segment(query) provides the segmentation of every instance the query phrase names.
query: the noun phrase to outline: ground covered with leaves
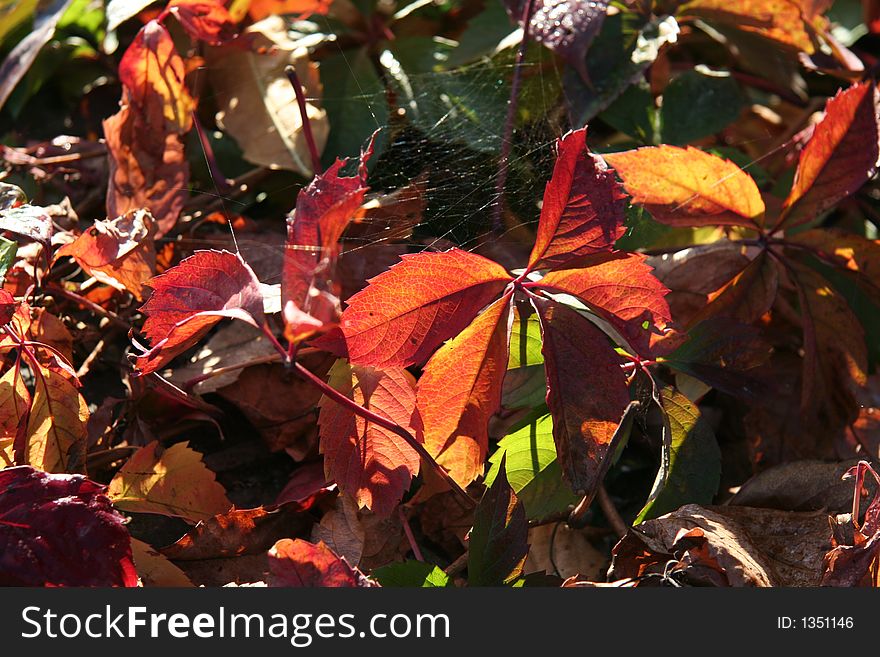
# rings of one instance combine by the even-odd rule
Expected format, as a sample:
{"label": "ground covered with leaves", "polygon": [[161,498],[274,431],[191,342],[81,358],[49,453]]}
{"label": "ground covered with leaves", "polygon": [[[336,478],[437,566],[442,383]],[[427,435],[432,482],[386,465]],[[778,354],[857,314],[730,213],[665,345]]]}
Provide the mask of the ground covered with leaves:
{"label": "ground covered with leaves", "polygon": [[880,378],[880,189],[875,178],[880,157],[880,5],[872,0],[592,0],[0,0],[0,584],[82,586],[880,586]]}

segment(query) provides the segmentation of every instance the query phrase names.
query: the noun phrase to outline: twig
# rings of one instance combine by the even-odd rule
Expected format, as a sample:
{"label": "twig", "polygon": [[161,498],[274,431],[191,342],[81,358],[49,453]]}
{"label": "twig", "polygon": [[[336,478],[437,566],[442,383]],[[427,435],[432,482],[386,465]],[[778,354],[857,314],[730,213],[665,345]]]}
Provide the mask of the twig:
{"label": "twig", "polygon": [[398,507],[398,511],[404,532],[416,559],[421,562],[425,562],[423,556],[413,534],[407,517],[402,506]]}
{"label": "twig", "polygon": [[467,565],[469,556],[469,552],[466,550],[463,554],[450,564],[444,571],[449,577],[453,577],[463,571]]}
{"label": "twig", "polygon": [[522,67],[529,40],[529,23],[533,12],[534,0],[529,0],[525,3],[522,16],[523,30],[523,35],[515,61],[508,109],[503,131],[499,164],[495,193],[495,204],[492,210],[492,230],[498,233],[503,232],[502,214],[504,206],[504,193],[508,176],[512,137],[518,104],[519,89],[521,85]]}
{"label": "twig", "polygon": [[84,306],[95,313],[103,316],[116,325],[128,331],[133,329],[132,325],[121,318],[115,313],[110,311],[82,296],[73,292],[69,291],[58,285],[50,284],[47,289],[53,293],[57,293],[72,301]]}
{"label": "twig", "polygon": [[91,366],[100,355],[104,348],[106,343],[104,338],[101,338],[89,355],[83,362],[76,372],[77,379],[80,379],[86,375],[89,371]]}
{"label": "twig", "polygon": [[285,72],[294,90],[300,112],[303,131],[308,147],[312,163],[312,168],[315,175],[320,175],[323,171],[318,151],[307,112],[306,102],[300,81],[294,67],[290,65],[286,67]]}
{"label": "twig", "polygon": [[597,497],[601,508],[611,526],[619,538],[623,538],[628,532],[629,528],[620,515],[603,484],[600,484],[597,490]]}

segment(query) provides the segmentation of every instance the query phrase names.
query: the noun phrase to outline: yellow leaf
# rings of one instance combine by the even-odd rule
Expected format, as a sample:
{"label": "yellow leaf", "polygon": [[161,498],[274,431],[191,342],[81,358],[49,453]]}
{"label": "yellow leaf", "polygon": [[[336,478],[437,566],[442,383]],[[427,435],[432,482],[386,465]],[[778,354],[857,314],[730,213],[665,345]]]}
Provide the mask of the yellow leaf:
{"label": "yellow leaf", "polygon": [[187,442],[178,443],[163,451],[157,440],[138,450],[119,471],[109,485],[108,494],[118,508],[131,512],[152,513],[180,517],[192,521],[205,520],[229,510],[231,506],[221,485],[216,482],[214,473],[205,466],[199,453],[189,448]]}
{"label": "yellow leaf", "polygon": [[89,415],[87,404],[71,382],[55,370],[31,363],[31,368],[34,374],[34,393],[26,433],[26,462],[36,468],[53,473],[82,472],[84,465],[86,434],[86,425]]}

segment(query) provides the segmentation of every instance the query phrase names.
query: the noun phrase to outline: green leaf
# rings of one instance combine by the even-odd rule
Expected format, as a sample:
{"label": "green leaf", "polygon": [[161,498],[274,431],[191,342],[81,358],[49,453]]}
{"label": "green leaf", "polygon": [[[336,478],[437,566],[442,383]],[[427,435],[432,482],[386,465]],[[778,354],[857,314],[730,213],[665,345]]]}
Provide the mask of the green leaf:
{"label": "green leaf", "polygon": [[599,34],[588,51],[586,64],[591,84],[587,85],[574,69],[566,70],[563,81],[572,127],[581,127],[606,108],[632,84],[656,58],[661,46],[676,40],[679,28],[674,18],[670,17],[646,23],[635,14],[620,12],[606,19]]}
{"label": "green leaf", "polygon": [[448,576],[438,567],[432,564],[411,560],[403,562],[390,564],[379,568],[373,571],[372,576],[384,587],[401,587],[419,588],[449,587],[450,583]]}
{"label": "green leaf", "polygon": [[16,242],[0,237],[0,279],[2,279],[15,261],[18,246]]}
{"label": "green leaf", "polygon": [[541,341],[540,326],[536,315],[532,314],[523,320],[517,308],[513,321],[511,334],[508,369],[504,380],[502,396],[502,404],[504,408],[512,409],[519,408],[534,408],[544,404],[546,395],[546,380],[541,349]]}
{"label": "green leaf", "polygon": [[657,143],[656,134],[656,127],[658,116],[649,86],[645,82],[630,87],[601,114],[600,118],[607,124],[644,144],[652,144]]}
{"label": "green leaf", "polygon": [[455,67],[468,63],[481,57],[489,57],[500,43],[516,29],[510,21],[502,3],[495,0],[489,0],[482,12],[470,20],[467,26],[458,39],[458,45],[450,55],[446,66]]}
{"label": "green leaf", "polygon": [[737,83],[728,72],[713,71],[704,67],[697,67],[678,76],[669,84],[664,93],[661,112],[662,134],[662,143],[683,145],[714,134],[725,128],[738,118],[744,106],[744,100]]}
{"label": "green leaf", "polygon": [[662,457],[669,462],[667,477],[663,480],[663,467],[659,471],[648,501],[635,520],[634,525],[662,515],[689,503],[704,504],[711,503],[719,485],[721,470],[721,454],[714,433],[706,420],[701,416],[697,407],[679,392],[667,387],[662,390],[660,399],[664,418],[664,451],[669,444],[669,452]]}
{"label": "green leaf", "polygon": [[[347,51],[321,61],[320,74],[324,90],[323,105],[330,121],[330,131],[324,151],[325,166],[332,164],[336,157],[357,157],[374,131],[388,124],[389,113],[384,87],[375,70],[366,49],[362,48],[354,51]],[[371,163],[377,162],[387,143],[387,131],[382,130],[377,137]]]}
{"label": "green leaf", "polygon": [[577,497],[563,481],[553,436],[553,423],[550,415],[544,415],[505,437],[499,442],[498,449],[490,458],[490,467],[485,483],[491,487],[499,473],[502,460],[506,460],[506,468],[509,484],[523,504],[528,519],[539,519],[564,509],[577,501]]}
{"label": "green leaf", "polygon": [[503,456],[498,473],[476,508],[469,542],[468,579],[469,586],[496,586],[507,585],[517,580],[522,573],[528,550],[528,525],[524,508],[508,483]]}
{"label": "green leaf", "polygon": [[0,0],[0,45],[2,45],[6,36],[22,23],[33,16],[38,6],[38,0]]}

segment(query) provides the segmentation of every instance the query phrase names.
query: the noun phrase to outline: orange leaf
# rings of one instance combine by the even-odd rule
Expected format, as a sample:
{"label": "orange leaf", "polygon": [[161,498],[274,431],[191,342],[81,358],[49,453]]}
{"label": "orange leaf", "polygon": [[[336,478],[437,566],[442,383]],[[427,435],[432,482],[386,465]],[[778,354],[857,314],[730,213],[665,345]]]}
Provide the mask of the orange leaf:
{"label": "orange leaf", "polygon": [[121,111],[103,121],[103,127],[109,158],[110,177],[107,195],[107,214],[114,217],[139,209],[148,209],[157,222],[156,236],[162,236],[175,225],[187,197],[187,186],[189,178],[189,166],[185,156],[182,138],[177,132],[164,133],[151,127],[149,123],[131,107],[124,106]]}
{"label": "orange leaf", "polygon": [[160,135],[172,132],[187,133],[192,125],[192,113],[196,105],[185,85],[185,63],[176,50],[171,36],[162,24],[154,20],[147,23],[139,32],[123,56],[119,66],[119,77],[128,94],[128,102],[134,111],[141,115],[153,132]]}
{"label": "orange leaf", "polygon": [[630,345],[636,354],[647,356],[652,332],[657,333],[671,322],[671,315],[665,297],[668,291],[652,274],[652,268],[646,264],[646,257],[639,254],[627,254],[602,261],[586,268],[552,271],[538,281],[527,285],[576,296],[586,303],[590,309],[608,322]]}
{"label": "orange leaf", "polygon": [[143,297],[143,283],[152,276],[155,268],[155,251],[151,234],[152,218],[148,211],[133,211],[112,220],[98,221],[75,241],[64,246],[56,252],[55,259],[66,256],[73,257],[85,271],[100,281],[120,290],[128,289],[140,301]]}
{"label": "orange leaf", "polygon": [[488,421],[500,406],[503,380],[507,368],[511,317],[510,297],[505,295],[480,314],[464,331],[437,350],[425,367],[417,388],[417,421],[423,429],[426,448],[439,463],[447,469],[454,480],[464,487],[482,474],[488,448]]}
{"label": "orange leaf", "polygon": [[268,16],[280,14],[292,14],[301,16],[316,15],[327,15],[333,0],[251,0],[249,10],[250,17],[256,22]]}
{"label": "orange leaf", "polygon": [[793,185],[785,204],[779,225],[789,228],[809,222],[847,196],[855,192],[876,173],[880,156],[880,98],[874,82],[865,82],[841,91],[827,103],[825,117],[815,128],[812,136],[801,154]]}
{"label": "orange leaf", "polygon": [[[327,480],[335,480],[341,491],[355,498],[359,507],[367,507],[379,515],[388,515],[397,505],[419,471],[420,459],[418,453],[396,434],[370,422],[328,398],[323,396],[320,403],[319,427],[321,451],[324,455],[324,466]],[[389,368],[385,371],[369,367],[353,366],[340,359],[329,372],[329,384],[360,405],[407,428],[415,407],[415,380],[404,368]]]}
{"label": "orange leaf", "polygon": [[60,473],[81,472],[84,465],[86,435],[86,424],[89,414],[87,405],[73,383],[56,371],[31,362],[30,367],[34,375],[34,392],[28,419],[24,451],[25,463],[47,472]]}
{"label": "orange leaf", "polygon": [[159,441],[154,441],[135,452],[117,473],[109,485],[108,495],[116,507],[123,510],[142,513],[151,513],[184,518],[192,521],[207,520],[230,509],[231,505],[222,486],[216,482],[214,473],[205,466],[199,453],[189,448],[187,442],[178,443],[162,451]]}
{"label": "orange leaf", "polygon": [[815,51],[807,26],[819,19],[811,10],[810,5],[815,4],[806,0],[695,0],[683,6],[678,13],[683,16],[692,16],[730,25],[738,29],[759,34],[764,37],[795,48],[808,54]]}
{"label": "orange leaf", "polygon": [[643,204],[657,221],[674,226],[737,225],[754,228],[764,212],[765,206],[754,180],[733,163],[692,147],[682,148],[674,146],[664,145],[605,155],[605,159],[616,169],[634,203]]}
{"label": "orange leaf", "polygon": [[613,249],[615,241],[625,233],[625,195],[614,175],[601,158],[590,153],[586,146],[586,128],[567,133],[557,144],[558,153],[552,178],[546,186],[536,240],[529,261],[529,268],[556,266],[575,258]]}
{"label": "orange leaf", "polygon": [[19,367],[13,365],[0,378],[0,467],[4,467],[14,465],[14,441],[23,424],[27,419],[27,414],[31,403],[30,394],[21,376]]}
{"label": "orange leaf", "polygon": [[379,367],[406,366],[424,362],[439,344],[457,334],[490,302],[502,291],[512,278],[500,265],[486,258],[455,248],[445,252],[404,255],[401,262],[369,281],[370,285],[350,299],[341,319],[341,327],[350,360],[354,363]]}
{"label": "orange leaf", "polygon": [[200,40],[212,45],[219,45],[234,39],[237,34],[237,28],[224,5],[223,0],[172,0],[167,6],[166,10],[174,15],[192,38]]}
{"label": "orange leaf", "polygon": [[316,545],[300,539],[281,539],[268,552],[270,572],[268,585],[276,587],[353,587],[374,586],[360,572],[353,568],[342,558],[338,556],[321,541]]}
{"label": "orange leaf", "polygon": [[153,348],[137,358],[137,367],[143,375],[155,371],[200,340],[222,318],[238,319],[258,328],[264,324],[263,299],[259,283],[253,271],[238,255],[223,251],[198,251],[174,267],[146,283],[154,290],[148,302],[140,308],[147,316],[142,332],[151,340]]}
{"label": "orange leaf", "polygon": [[554,439],[564,478],[577,493],[594,493],[599,483],[604,459],[609,457],[608,448],[629,400],[629,395],[620,359],[612,349],[606,336],[590,322],[566,305],[546,300],[534,299],[533,303],[539,315],[543,339],[542,349],[548,386],[547,403],[553,418]]}

